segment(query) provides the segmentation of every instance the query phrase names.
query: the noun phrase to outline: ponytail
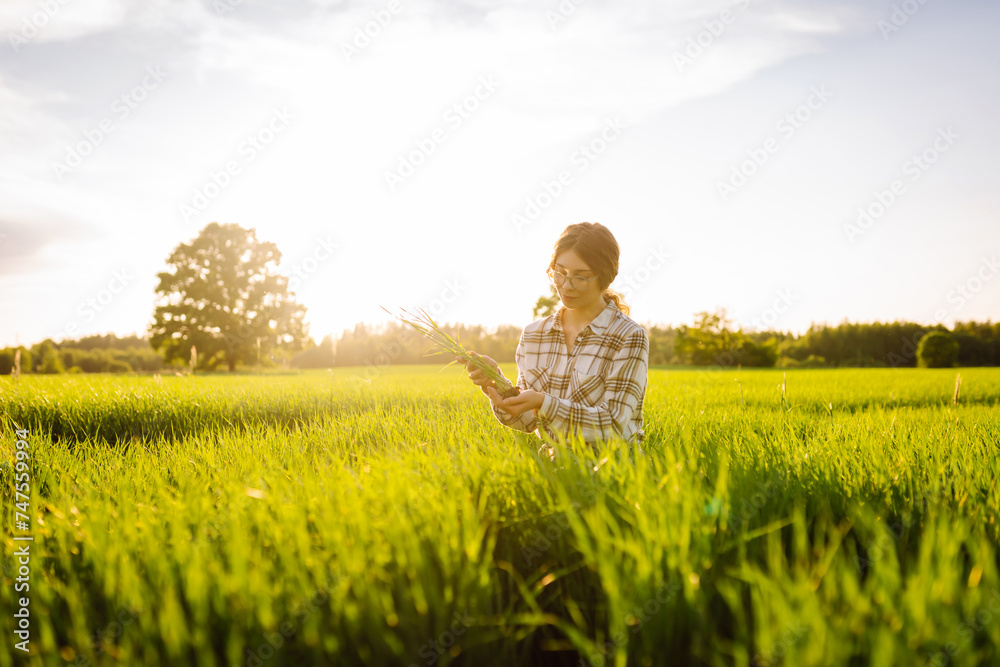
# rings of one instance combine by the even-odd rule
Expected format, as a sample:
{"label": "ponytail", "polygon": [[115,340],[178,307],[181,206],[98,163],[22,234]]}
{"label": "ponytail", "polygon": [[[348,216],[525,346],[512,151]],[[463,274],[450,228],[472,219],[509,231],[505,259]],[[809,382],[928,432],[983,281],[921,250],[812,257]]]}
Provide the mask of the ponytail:
{"label": "ponytail", "polygon": [[602,295],[604,298],[614,302],[624,316],[628,316],[630,311],[629,306],[624,301],[623,295],[609,287],[603,290]]}

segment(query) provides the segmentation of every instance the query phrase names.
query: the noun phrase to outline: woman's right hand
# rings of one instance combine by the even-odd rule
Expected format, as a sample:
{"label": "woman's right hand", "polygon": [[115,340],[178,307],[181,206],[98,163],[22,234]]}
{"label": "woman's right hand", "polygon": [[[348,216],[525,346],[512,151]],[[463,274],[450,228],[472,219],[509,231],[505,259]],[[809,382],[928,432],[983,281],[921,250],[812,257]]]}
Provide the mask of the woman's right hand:
{"label": "woman's right hand", "polygon": [[[489,387],[496,389],[496,385],[494,381],[486,377],[482,370],[476,367],[471,361],[467,362],[461,357],[456,356],[455,360],[461,363],[465,363],[469,376],[473,383],[480,387],[482,391],[485,395],[490,396]],[[497,373],[502,374],[496,361],[489,357],[484,355],[480,355],[470,350],[471,355],[477,357],[491,366],[496,369]]]}

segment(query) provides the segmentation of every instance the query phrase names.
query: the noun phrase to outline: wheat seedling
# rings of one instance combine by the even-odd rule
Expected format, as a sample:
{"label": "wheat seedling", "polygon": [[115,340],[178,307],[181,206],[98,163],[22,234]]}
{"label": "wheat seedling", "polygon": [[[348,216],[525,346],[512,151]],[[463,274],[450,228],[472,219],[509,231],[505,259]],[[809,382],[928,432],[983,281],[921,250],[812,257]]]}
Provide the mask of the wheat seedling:
{"label": "wheat seedling", "polygon": [[[433,342],[439,349],[426,355],[431,356],[441,354],[446,352],[463,359],[466,363],[470,362],[494,382],[500,395],[505,398],[515,396],[520,393],[520,389],[512,383],[495,368],[481,360],[479,356],[469,351],[456,340],[442,329],[424,310],[420,308],[420,315],[414,315],[401,308],[400,310],[408,316],[394,315],[398,319],[414,329]],[[453,360],[445,368],[457,362]],[[394,314],[382,307],[389,315]]]}
{"label": "wheat seedling", "polygon": [[787,399],[786,388],[786,373],[783,373],[783,381],[778,387],[781,391],[781,401],[783,409],[787,412],[791,409],[788,405]]}

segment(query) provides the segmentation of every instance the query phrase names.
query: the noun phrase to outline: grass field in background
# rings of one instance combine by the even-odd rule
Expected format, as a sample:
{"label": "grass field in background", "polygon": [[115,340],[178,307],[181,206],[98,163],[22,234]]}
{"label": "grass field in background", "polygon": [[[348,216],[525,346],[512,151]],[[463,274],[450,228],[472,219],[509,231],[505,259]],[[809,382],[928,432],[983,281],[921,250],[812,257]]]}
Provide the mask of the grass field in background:
{"label": "grass field in background", "polygon": [[[538,438],[505,428],[492,417],[487,400],[459,368],[413,366],[253,376],[33,376],[0,378],[4,575],[0,595],[10,650],[0,650],[0,665],[476,665],[980,665],[1000,663],[1000,369],[650,370],[645,405],[646,457],[608,442],[595,457],[581,442],[560,451],[557,466],[537,455]],[[29,429],[32,527],[30,592],[15,592],[15,428]],[[15,651],[13,609],[29,596],[32,658]]]}

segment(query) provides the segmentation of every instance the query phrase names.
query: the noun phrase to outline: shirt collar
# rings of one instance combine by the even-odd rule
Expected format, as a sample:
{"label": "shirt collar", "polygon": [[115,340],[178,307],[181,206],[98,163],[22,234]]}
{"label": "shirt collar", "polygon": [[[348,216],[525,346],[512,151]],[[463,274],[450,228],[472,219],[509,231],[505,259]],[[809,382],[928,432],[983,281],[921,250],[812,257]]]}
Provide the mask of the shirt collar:
{"label": "shirt collar", "polygon": [[[613,300],[608,299],[604,309],[589,323],[583,328],[585,329],[589,327],[594,334],[601,334],[608,326],[613,318],[620,310]],[[543,332],[547,333],[554,329],[557,330],[562,330],[562,313],[567,309],[561,304],[558,311],[547,318],[547,321],[543,327]]]}

